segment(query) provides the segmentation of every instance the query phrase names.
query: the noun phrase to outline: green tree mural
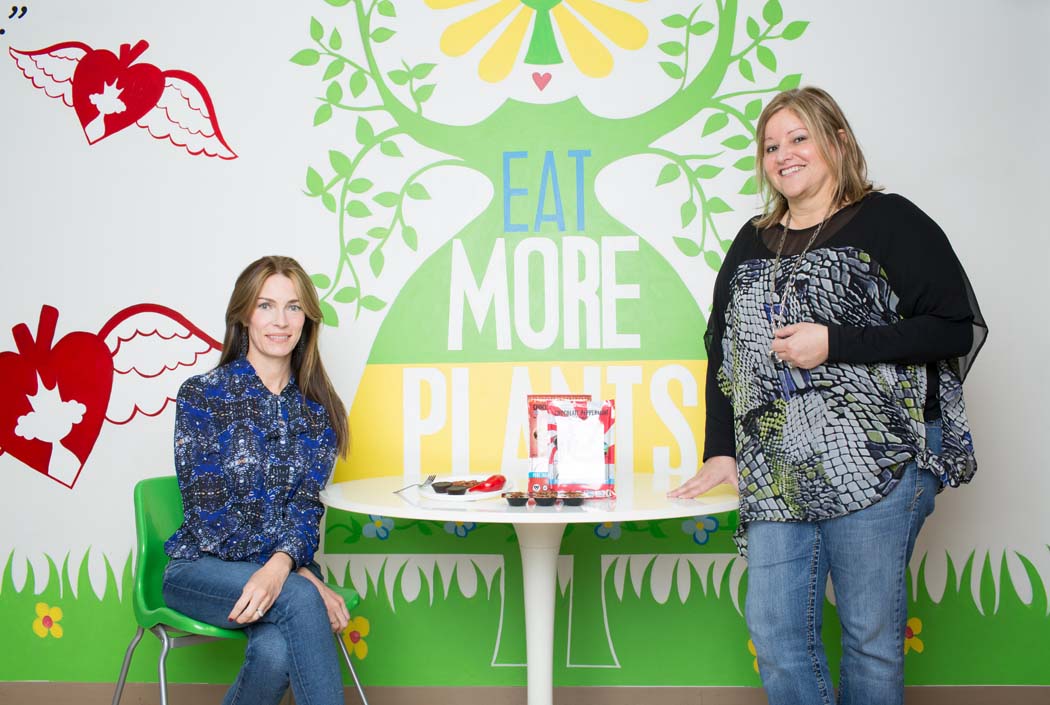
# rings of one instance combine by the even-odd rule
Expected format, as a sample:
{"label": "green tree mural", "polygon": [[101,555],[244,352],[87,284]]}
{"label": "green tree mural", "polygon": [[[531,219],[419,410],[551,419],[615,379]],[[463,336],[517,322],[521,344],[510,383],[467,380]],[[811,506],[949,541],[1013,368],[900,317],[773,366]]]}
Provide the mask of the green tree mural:
{"label": "green tree mural", "polygon": [[[509,100],[481,122],[467,126],[442,124],[426,116],[426,103],[441,86],[430,80],[441,60],[385,69],[376,62],[374,46],[390,40],[397,32],[397,9],[392,1],[329,0],[329,5],[346,8],[352,28],[325,28],[316,18],[309,22],[312,45],[291,58],[295,64],[322,69],[323,94],[314,114],[314,125],[345,119],[354,143],[329,150],[326,167],[308,166],[304,192],[334,214],[338,232],[338,255],[332,270],[315,275],[329,325],[338,325],[341,313],[356,318],[362,309],[379,310],[391,303],[363,291],[358,273],[366,265],[374,277],[381,277],[387,262],[386,247],[394,236],[414,250],[427,228],[406,221],[404,203],[431,197],[418,179],[429,170],[456,165],[474,170],[496,185],[503,179],[492,151],[505,144],[530,154],[567,154],[582,145],[601,145],[589,153],[580,195],[596,225],[612,221],[594,195],[594,179],[606,166],[632,156],[651,154],[666,160],[656,185],[686,180],[689,197],[679,206],[682,228],[695,225],[692,236],[676,238],[677,247],[688,257],[700,258],[715,271],[731,239],[720,234],[714,216],[733,210],[721,193],[727,187],[747,196],[755,193],[753,143],[763,97],[799,85],[801,74],[777,75],[776,43],[800,39],[809,23],[802,21],[786,22],[779,0],[767,0],[758,16],[746,16],[746,40],[737,38],[738,3],[733,0],[712,4],[711,19],[701,19],[702,3],[685,15],[676,13],[663,17],[663,25],[681,31],[681,38],[658,45],[667,59],[658,63],[675,88],[664,103],[628,119],[608,119],[591,113],[578,98],[547,106]],[[377,191],[362,162],[374,150],[393,160],[403,157],[397,136],[448,156],[411,173],[399,191]],[[714,152],[680,153],[654,146],[660,139],[703,112],[707,116],[696,143],[715,143]],[[473,225],[489,233],[503,230],[502,201],[496,197]],[[552,31],[549,26],[536,28],[526,63],[545,63],[535,56],[557,53],[550,40],[538,38]],[[729,72],[734,70],[755,87],[729,92],[720,90]],[[353,34],[365,58],[357,61],[344,50],[344,33]],[[694,41],[713,32],[713,47],[701,56]],[[386,215],[381,226],[364,227],[361,222],[378,211]],[[379,131],[372,126],[379,112],[394,125]],[[379,101],[369,100],[368,87],[374,87]],[[728,169],[738,178],[717,178]],[[756,77],[756,64],[764,68],[766,76]],[[475,230],[470,228],[459,235],[467,240]],[[572,163],[566,163],[563,173],[572,173]],[[538,184],[544,174],[533,172]],[[623,225],[609,225],[627,233]]]}

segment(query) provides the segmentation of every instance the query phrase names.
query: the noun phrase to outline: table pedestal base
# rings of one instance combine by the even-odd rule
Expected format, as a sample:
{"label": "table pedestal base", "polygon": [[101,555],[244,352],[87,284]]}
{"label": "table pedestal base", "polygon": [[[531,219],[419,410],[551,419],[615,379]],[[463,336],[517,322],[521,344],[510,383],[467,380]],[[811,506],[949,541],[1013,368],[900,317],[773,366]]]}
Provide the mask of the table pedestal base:
{"label": "table pedestal base", "polygon": [[565,524],[514,524],[522,557],[527,658],[527,705],[552,705],[553,695],[553,635],[557,570],[557,562]]}

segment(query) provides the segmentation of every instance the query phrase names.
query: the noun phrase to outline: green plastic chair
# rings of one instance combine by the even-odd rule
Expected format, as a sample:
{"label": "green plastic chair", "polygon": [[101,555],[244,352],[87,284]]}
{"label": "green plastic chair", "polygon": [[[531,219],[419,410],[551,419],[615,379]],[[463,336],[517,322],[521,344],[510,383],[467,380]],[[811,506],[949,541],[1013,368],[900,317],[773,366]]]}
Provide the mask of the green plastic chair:
{"label": "green plastic chair", "polygon": [[[166,606],[162,594],[163,575],[169,560],[164,550],[164,543],[183,523],[183,504],[176,476],[167,476],[141,480],[135,485],[134,494],[138,563],[134,583],[132,602],[138,628],[126,651],[113,699],[113,705],[119,704],[134,651],[147,629],[161,641],[158,669],[162,705],[167,705],[166,657],[171,649],[222,639],[247,639],[245,631],[224,629],[200,622]],[[367,705],[367,700],[343,640],[337,634],[336,638],[363,704]],[[342,596],[350,611],[360,603],[359,593],[351,587],[329,585]]]}

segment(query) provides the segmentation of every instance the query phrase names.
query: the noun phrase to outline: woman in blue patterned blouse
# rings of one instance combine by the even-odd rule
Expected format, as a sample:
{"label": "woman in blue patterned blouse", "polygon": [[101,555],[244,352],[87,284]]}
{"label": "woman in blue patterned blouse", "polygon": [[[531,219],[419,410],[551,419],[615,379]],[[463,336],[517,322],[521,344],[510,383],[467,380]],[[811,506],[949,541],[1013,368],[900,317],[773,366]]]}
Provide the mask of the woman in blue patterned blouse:
{"label": "woman in blue patterned blouse", "polygon": [[330,476],[337,454],[346,455],[349,434],[345,410],[321,363],[317,344],[322,318],[316,291],[302,267],[291,258],[271,256],[256,260],[239,275],[227,309],[223,354],[216,369],[185,381],[178,394],[174,445],[176,469],[185,509],[183,526],[165,543],[171,560],[164,578],[164,598],[169,606],[202,621],[226,628],[244,628],[249,638],[244,665],[223,703],[278,704],[290,685],[297,701],[319,705],[344,702],[336,645],[331,635],[346,628],[350,616],[342,598],[323,584],[313,558],[319,542],[319,524],[324,509],[317,496]]}

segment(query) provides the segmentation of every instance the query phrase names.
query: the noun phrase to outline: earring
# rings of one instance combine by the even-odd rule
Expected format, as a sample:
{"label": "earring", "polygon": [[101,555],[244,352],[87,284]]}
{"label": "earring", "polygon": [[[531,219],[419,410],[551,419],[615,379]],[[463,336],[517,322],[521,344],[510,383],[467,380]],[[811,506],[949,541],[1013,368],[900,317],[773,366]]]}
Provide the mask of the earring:
{"label": "earring", "polygon": [[242,334],[240,338],[240,344],[239,349],[240,357],[246,357],[248,352],[248,337],[246,334]]}

